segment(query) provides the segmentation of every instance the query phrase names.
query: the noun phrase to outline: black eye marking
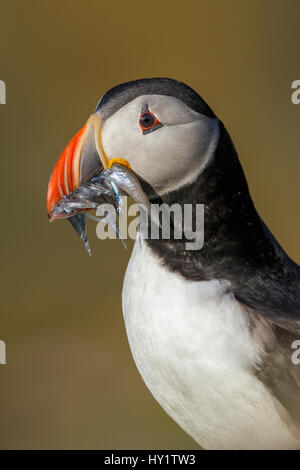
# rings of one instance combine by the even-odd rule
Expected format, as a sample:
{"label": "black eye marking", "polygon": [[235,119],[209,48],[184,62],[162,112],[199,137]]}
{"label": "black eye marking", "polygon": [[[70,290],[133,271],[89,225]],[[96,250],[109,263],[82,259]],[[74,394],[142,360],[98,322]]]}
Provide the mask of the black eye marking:
{"label": "black eye marking", "polygon": [[161,127],[162,127],[162,125],[158,120],[154,114],[150,111],[148,105],[144,104],[142,107],[141,113],[139,121],[139,124],[142,130],[144,135],[149,133]]}
{"label": "black eye marking", "polygon": [[141,111],[141,114],[144,114],[148,112],[148,105],[147,104],[143,104]]}

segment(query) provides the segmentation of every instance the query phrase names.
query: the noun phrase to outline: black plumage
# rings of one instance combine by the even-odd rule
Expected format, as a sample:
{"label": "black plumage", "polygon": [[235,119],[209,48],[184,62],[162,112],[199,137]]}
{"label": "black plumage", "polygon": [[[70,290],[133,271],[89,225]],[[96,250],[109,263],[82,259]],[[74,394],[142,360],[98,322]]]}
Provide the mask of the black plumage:
{"label": "black plumage", "polygon": [[153,94],[157,94],[176,97],[182,101],[193,110],[212,118],[216,117],[214,113],[204,100],[191,88],[183,82],[167,78],[146,78],[120,84],[114,87],[107,92],[101,99],[96,107],[95,112],[101,109],[101,116],[103,120],[107,119],[119,109],[129,102],[142,95]]}

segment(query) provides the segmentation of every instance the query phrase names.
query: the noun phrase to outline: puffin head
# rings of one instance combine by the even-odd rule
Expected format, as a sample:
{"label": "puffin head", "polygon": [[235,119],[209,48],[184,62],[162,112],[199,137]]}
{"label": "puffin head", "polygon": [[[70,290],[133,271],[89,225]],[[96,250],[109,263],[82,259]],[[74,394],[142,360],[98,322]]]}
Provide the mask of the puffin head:
{"label": "puffin head", "polygon": [[125,164],[158,195],[165,194],[190,184],[198,177],[213,156],[219,140],[219,121],[211,109],[197,93],[184,83],[169,78],[153,78],[133,81],[116,86],[107,92],[100,100],[94,112],[83,127],[73,138],[64,150],[56,163],[49,182],[47,198],[47,209],[49,214],[59,200],[98,173],[116,163]]}

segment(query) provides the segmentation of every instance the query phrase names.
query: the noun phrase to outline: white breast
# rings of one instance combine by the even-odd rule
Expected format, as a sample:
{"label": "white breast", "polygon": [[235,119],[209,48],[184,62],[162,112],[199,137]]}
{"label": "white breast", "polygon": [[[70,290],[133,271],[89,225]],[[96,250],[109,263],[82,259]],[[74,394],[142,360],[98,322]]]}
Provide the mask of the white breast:
{"label": "white breast", "polygon": [[253,374],[253,365],[258,364],[262,350],[261,343],[253,338],[272,337],[271,326],[261,324],[255,326],[261,331],[253,336],[250,332],[248,315],[228,290],[228,284],[219,281],[191,282],[164,268],[143,241],[137,239],[125,277],[123,291],[123,309],[127,333],[134,360],[146,384],[156,399],[171,417],[205,449],[293,448],[297,446],[292,434],[287,413]]}

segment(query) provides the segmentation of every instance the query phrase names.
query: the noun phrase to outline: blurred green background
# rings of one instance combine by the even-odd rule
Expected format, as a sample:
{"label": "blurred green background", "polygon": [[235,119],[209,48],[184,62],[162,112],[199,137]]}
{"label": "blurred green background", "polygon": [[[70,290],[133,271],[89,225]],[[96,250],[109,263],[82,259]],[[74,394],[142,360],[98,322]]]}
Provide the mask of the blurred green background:
{"label": "blurred green background", "polygon": [[47,183],[54,164],[63,147],[84,123],[105,91],[121,82],[143,77],[167,76],[185,81],[202,95],[227,127],[237,147],[258,210],[290,256],[300,263],[299,175],[300,171],[299,146],[300,105],[291,104],[291,82],[299,78],[300,0],[165,1],[161,2],[80,0],[8,1],[0,0],[0,78],[7,84],[7,105],[0,105],[1,225],[1,277],[0,338],[7,343],[7,365],[0,365],[0,447],[5,449],[20,448],[120,448],[195,449],[196,445],[163,411],[150,394],[135,368],[127,342],[121,310],[122,281],[130,251],[126,252],[119,241],[99,241],[95,235],[95,224],[89,223],[89,235],[93,256],[89,259],[80,241],[67,222],[48,223],[45,207]]}

